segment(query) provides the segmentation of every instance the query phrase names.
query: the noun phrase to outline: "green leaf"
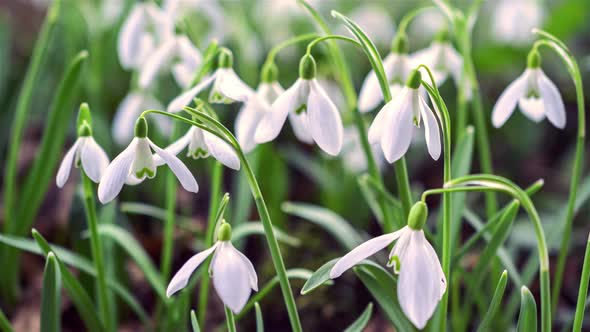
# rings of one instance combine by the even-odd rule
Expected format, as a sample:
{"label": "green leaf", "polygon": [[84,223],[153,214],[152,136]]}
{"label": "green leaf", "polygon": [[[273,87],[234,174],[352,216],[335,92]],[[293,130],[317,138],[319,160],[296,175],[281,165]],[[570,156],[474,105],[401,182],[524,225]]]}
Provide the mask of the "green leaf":
{"label": "green leaf", "polygon": [[372,315],[373,307],[373,303],[369,303],[366,308],[356,321],[343,331],[346,332],[362,332],[368,323]]}
{"label": "green leaf", "polygon": [[338,188],[339,179],[336,178],[332,172],[316,158],[312,157],[298,149],[293,147],[287,147],[281,154],[288,163],[314,181],[318,186],[327,190],[329,189]]}
{"label": "green leaf", "polygon": [[531,292],[526,286],[522,286],[521,291],[521,305],[520,312],[518,320],[517,329],[518,332],[526,332],[537,331],[537,306],[534,298]]}
{"label": "green leaf", "polygon": [[488,310],[483,319],[482,322],[478,328],[477,332],[491,331],[491,324],[501,304],[502,298],[506,287],[507,281],[507,272],[508,271],[504,270],[499,280],[493,297]]}
{"label": "green leaf", "polygon": [[301,291],[301,295],[305,295],[311,292],[320,286],[326,284],[326,282],[330,280],[330,276],[329,275],[331,270],[336,263],[340,258],[336,258],[329,261],[323,265],[318,269],[308,278]]}
{"label": "green leaf", "polygon": [[43,275],[43,283],[41,303],[41,325],[40,323],[41,332],[60,332],[61,312],[61,280],[59,267],[54,255],[51,251],[47,256],[45,268]]}
{"label": "green leaf", "polygon": [[[265,236],[263,226],[261,222],[250,222],[246,223],[243,223],[232,229],[232,241],[237,241],[241,239],[245,238],[251,235],[260,235]],[[278,241],[294,247],[298,247],[301,245],[301,241],[299,239],[284,232],[278,228],[273,226],[274,233]]]}
{"label": "green leaf", "polygon": [[385,201],[387,205],[392,207],[388,210],[392,211],[392,219],[398,229],[403,227],[405,222],[402,209],[401,202],[379,184],[368,174],[360,175],[357,180],[362,193],[373,213],[381,224],[383,218],[381,209],[379,203],[380,198]]}
{"label": "green leaf", "polygon": [[190,311],[190,314],[191,324],[193,332],[200,332],[200,329],[195,310],[194,309]]}
{"label": "green leaf", "polygon": [[9,321],[5,315],[1,308],[0,309],[0,331],[5,332],[14,332],[14,331]]}
{"label": "green leaf", "polygon": [[258,302],[255,302],[254,307],[255,307],[256,323],[256,332],[264,332],[264,324],[261,310],[260,306]]}
{"label": "green leaf", "polygon": [[88,331],[99,332],[105,330],[102,323],[97,315],[97,310],[91,298],[77,279],[72,274],[55,253],[51,251],[51,248],[47,242],[34,228],[32,234],[40,249],[46,254],[50,253],[55,255],[55,259],[59,267],[60,272],[63,285],[85,324]]}
{"label": "green leaf", "polygon": [[397,297],[397,282],[390,273],[380,266],[370,261],[366,260],[354,268],[354,271],[377,301],[392,324],[400,331],[415,331],[414,327],[404,314],[399,304]]}
{"label": "green leaf", "polygon": [[88,55],[88,51],[81,51],[71,62],[58,88],[56,96],[53,101],[50,109],[40,146],[33,164],[24,184],[22,194],[19,198],[20,202],[17,206],[20,212],[17,216],[19,222],[16,234],[24,234],[28,232],[49,187],[54,181],[55,170],[61,157],[61,153],[69,127],[74,120],[74,98],[78,95],[79,85]]}
{"label": "green leaf", "polygon": [[[60,257],[61,261],[68,265],[78,269],[87,274],[96,278],[97,274],[95,269],[91,261],[84,257],[59,246],[48,244],[50,251],[54,252],[56,256]],[[148,324],[149,320],[148,315],[131,293],[117,281],[107,278],[107,284],[138,316],[144,323]],[[39,247],[35,241],[15,236],[0,234],[0,242],[11,247],[42,256],[47,255]]]}
{"label": "green leaf", "polygon": [[101,236],[105,236],[111,239],[125,250],[143,272],[147,280],[155,291],[163,301],[169,301],[165,294],[165,285],[153,263],[143,248],[131,234],[119,226],[112,224],[106,224],[104,225],[98,225],[98,229]]}
{"label": "green leaf", "polygon": [[362,242],[362,238],[350,224],[350,223],[330,210],[312,204],[293,202],[284,202],[282,205],[283,212],[305,219],[323,228],[338,240],[343,247],[348,250],[351,250]]}

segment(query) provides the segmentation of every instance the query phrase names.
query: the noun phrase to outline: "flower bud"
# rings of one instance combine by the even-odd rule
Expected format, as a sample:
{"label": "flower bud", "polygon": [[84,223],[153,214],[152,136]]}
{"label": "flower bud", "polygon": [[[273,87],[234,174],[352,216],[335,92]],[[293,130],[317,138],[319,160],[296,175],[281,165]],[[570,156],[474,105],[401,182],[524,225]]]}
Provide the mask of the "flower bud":
{"label": "flower bud", "polygon": [[310,54],[307,54],[301,58],[299,66],[299,74],[300,78],[308,80],[312,79],[316,77],[316,63],[314,59]]}
{"label": "flower bud", "polygon": [[408,39],[407,35],[403,32],[399,32],[395,37],[392,42],[392,44],[391,49],[393,53],[400,54],[404,54],[408,53]]}
{"label": "flower bud", "polygon": [[415,69],[410,72],[410,73],[407,80],[406,81],[406,86],[414,90],[419,88],[421,84],[421,74],[419,70]]}
{"label": "flower bud", "polygon": [[541,57],[539,53],[535,48],[528,53],[527,60],[527,67],[532,69],[535,68],[539,68],[541,64]]}
{"label": "flower bud", "polygon": [[231,239],[231,226],[224,220],[219,227],[218,231],[217,236],[218,241],[230,241]]}
{"label": "flower bud", "polygon": [[228,49],[226,48],[222,48],[224,49],[221,49],[219,54],[218,57],[218,67],[221,68],[232,68],[233,66],[233,56],[232,52]]}
{"label": "flower bud", "polygon": [[261,80],[264,83],[271,83],[277,81],[278,77],[278,68],[274,62],[273,62],[266,64],[262,67]]}
{"label": "flower bud", "polygon": [[148,133],[148,125],[146,119],[142,116],[137,119],[134,130],[134,133],[135,137],[140,138],[146,138]]}
{"label": "flower bud", "polygon": [[427,220],[428,212],[427,206],[424,202],[420,201],[413,205],[409,213],[408,220],[408,226],[414,230],[421,230],[424,226]]}

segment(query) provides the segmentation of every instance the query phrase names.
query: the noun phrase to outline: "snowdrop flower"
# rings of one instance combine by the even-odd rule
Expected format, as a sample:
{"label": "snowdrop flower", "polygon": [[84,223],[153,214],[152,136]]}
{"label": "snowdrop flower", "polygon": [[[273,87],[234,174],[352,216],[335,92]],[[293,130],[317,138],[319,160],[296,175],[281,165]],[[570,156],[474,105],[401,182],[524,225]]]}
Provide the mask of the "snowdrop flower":
{"label": "snowdrop flower", "polygon": [[59,167],[56,179],[56,185],[61,189],[69,177],[72,165],[76,167],[82,166],[82,170],[93,182],[98,183],[109,163],[109,158],[103,149],[97,144],[92,135],[90,111],[87,104],[83,103],[80,107],[78,118],[78,137],[74,144],[67,152]]}
{"label": "snowdrop flower", "polygon": [[118,39],[118,54],[120,62],[123,68],[128,69],[137,69],[143,64],[146,57],[150,55],[160,44],[174,36],[174,23],[167,14],[154,4],[150,2],[138,2],[134,6],[130,14],[122,26]]}
{"label": "snowdrop flower", "polygon": [[202,57],[200,52],[186,36],[174,36],[163,43],[156,49],[154,53],[147,58],[141,67],[138,82],[140,88],[144,89],[150,86],[156,76],[169,67],[178,85],[184,88],[188,87],[191,83],[196,70],[201,65]]}
{"label": "snowdrop flower", "polygon": [[343,127],[341,118],[337,108],[317,81],[316,76],[316,63],[312,56],[308,54],[301,59],[299,70],[299,78],[293,85],[277,98],[271,106],[271,110],[265,114],[256,130],[255,139],[257,143],[264,143],[272,140],[277,137],[288,116],[296,136],[301,141],[308,143],[314,142],[324,151],[330,155],[335,156],[340,152],[343,140]]}
{"label": "snowdrop flower", "polygon": [[420,127],[421,117],[424,117],[425,136],[428,150],[432,158],[436,160],[439,158],[441,151],[441,144],[439,128],[437,118],[427,104],[420,91],[421,81],[421,75],[419,70],[413,70],[410,75],[405,86],[402,91],[382,108],[373,121],[369,129],[368,136],[369,143],[374,144],[380,144],[382,150],[387,161],[392,163],[398,160],[405,154],[409,147],[414,131],[414,127]]}
{"label": "snowdrop flower", "polygon": [[540,67],[541,59],[538,51],[533,50],[529,53],[527,68],[519,77],[506,88],[497,101],[492,112],[492,122],[495,127],[501,127],[512,114],[517,103],[524,115],[535,122],[539,122],[546,117],[554,126],[560,129],[564,128],[566,124],[566,117],[564,104],[559,91],[555,85],[544,73]]}
{"label": "snowdrop flower", "polygon": [[[372,4],[365,4],[356,8],[350,13],[349,17],[360,26],[363,30],[377,45],[384,46],[388,45],[394,36],[395,30],[396,30],[392,20],[386,10],[379,6]],[[345,34],[344,29],[340,33]]]}
{"label": "snowdrop flower", "polygon": [[[404,33],[400,33],[394,39],[392,43],[392,51],[383,61],[384,70],[390,84],[390,88],[392,96],[398,95],[401,91],[408,76],[412,69],[411,63],[407,53],[408,47],[407,37]],[[361,88],[359,96],[358,109],[362,112],[369,112],[378,106],[383,100],[383,96],[378,79],[374,71],[372,69],[365,79]]]}
{"label": "snowdrop flower", "polygon": [[505,0],[499,0],[495,5],[492,16],[492,33],[495,39],[502,42],[519,45],[526,44],[532,41],[534,37],[530,30],[542,25],[545,15],[545,11],[539,0],[521,0],[517,1]]}
{"label": "snowdrop flower", "polygon": [[[457,52],[448,39],[448,34],[445,30],[440,32],[430,46],[422,50],[416,52],[411,55],[413,65],[418,66],[423,63],[431,69],[437,86],[442,85],[446,80],[449,75],[452,76],[455,83],[457,86],[461,82],[463,74],[463,60],[460,54]],[[469,85],[466,91],[469,95],[465,96],[469,99],[471,98],[471,89]]]}
{"label": "snowdrop flower", "polygon": [[[160,110],[164,108],[159,101],[149,93],[145,91],[132,91],[127,95],[119,105],[114,115],[112,127],[112,135],[115,142],[121,146],[132,139],[135,122],[141,112],[147,109],[155,109]],[[158,122],[157,128],[165,135],[169,135],[172,128],[172,122],[167,118],[162,117]]]}
{"label": "snowdrop flower", "polygon": [[245,153],[252,151],[257,145],[255,138],[256,129],[262,119],[266,113],[270,112],[272,103],[285,91],[277,80],[278,76],[278,70],[275,64],[269,64],[263,66],[262,73],[262,77],[261,82],[254,95],[251,96],[246,104],[242,108],[238,114],[235,121],[235,127],[236,137],[242,148]]}
{"label": "snowdrop flower", "polygon": [[147,120],[143,117],[139,117],[135,126],[135,137],[126,149],[122,152],[108,165],[100,182],[98,188],[98,196],[101,203],[106,204],[115,198],[119,193],[125,183],[132,185],[138,184],[146,178],[154,178],[156,174],[156,159],[151,150],[153,149],[157,157],[161,158],[163,164],[167,164],[178,179],[185,190],[195,193],[198,192],[198,186],[195,179],[186,166],[177,157],[154,144],[147,136],[148,130]]}
{"label": "snowdrop flower", "polygon": [[218,68],[212,75],[207,77],[190,89],[180,95],[171,101],[167,108],[167,112],[177,112],[182,110],[185,106],[189,105],[196,96],[203,90],[212,85],[209,98],[210,103],[223,103],[227,104],[235,102],[246,102],[254,92],[250,87],[239,78],[233,69],[233,54],[227,49],[222,49],[218,57]]}
{"label": "snowdrop flower", "polygon": [[186,286],[192,274],[209,256],[213,254],[209,270],[213,283],[215,289],[222,302],[236,314],[240,312],[247,302],[251,294],[251,290],[258,291],[258,283],[256,271],[248,258],[234,247],[231,242],[231,226],[223,221],[218,230],[217,242],[210,248],[195,255],[188,260],[173,277],[168,286],[166,293],[168,298]]}
{"label": "snowdrop flower", "polygon": [[433,313],[446,290],[446,279],[436,252],[430,243],[426,240],[423,230],[427,217],[427,206],[422,202],[418,202],[412,207],[408,219],[408,224],[400,230],[374,238],[360,245],[337,261],[330,272],[330,278],[335,279],[354,266],[370,256],[385,248],[397,240],[389,256],[389,267],[393,266],[395,273],[399,275],[397,285],[397,293],[399,302],[404,313],[418,329],[423,329]]}
{"label": "snowdrop flower", "polygon": [[[341,155],[345,166],[354,173],[361,173],[367,170],[367,161],[366,156],[362,147],[358,130],[354,126],[344,127],[343,146]],[[380,150],[380,146],[377,144],[372,144],[371,149],[374,156],[377,166],[381,169],[384,164],[384,160],[383,155]]]}

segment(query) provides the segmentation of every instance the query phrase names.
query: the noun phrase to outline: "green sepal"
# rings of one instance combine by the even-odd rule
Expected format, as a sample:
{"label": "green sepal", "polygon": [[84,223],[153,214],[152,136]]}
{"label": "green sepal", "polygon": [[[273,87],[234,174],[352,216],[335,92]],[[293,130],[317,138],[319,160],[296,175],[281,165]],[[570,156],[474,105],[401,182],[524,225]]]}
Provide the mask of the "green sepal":
{"label": "green sepal", "polygon": [[422,80],[420,71],[417,69],[413,69],[415,70],[412,70],[408,77],[406,81],[406,86],[415,90],[419,88],[421,84],[421,80]]}
{"label": "green sepal", "polygon": [[218,58],[218,67],[221,68],[232,68],[233,66],[233,54],[230,50],[226,48],[222,48],[219,53]]}
{"label": "green sepal", "polygon": [[300,78],[308,80],[314,79],[316,76],[316,64],[315,60],[312,55],[308,54],[306,54],[301,58],[299,66],[299,74]]}
{"label": "green sepal", "polygon": [[428,210],[427,206],[424,202],[420,201],[413,205],[409,213],[408,220],[408,226],[414,230],[422,230],[427,220],[428,214]]}
{"label": "green sepal", "polygon": [[231,239],[231,226],[224,220],[219,227],[218,231],[217,236],[218,241],[230,241]]}
{"label": "green sepal", "polygon": [[148,126],[146,118],[142,116],[137,119],[134,130],[134,133],[135,137],[140,138],[146,138],[148,134]]}

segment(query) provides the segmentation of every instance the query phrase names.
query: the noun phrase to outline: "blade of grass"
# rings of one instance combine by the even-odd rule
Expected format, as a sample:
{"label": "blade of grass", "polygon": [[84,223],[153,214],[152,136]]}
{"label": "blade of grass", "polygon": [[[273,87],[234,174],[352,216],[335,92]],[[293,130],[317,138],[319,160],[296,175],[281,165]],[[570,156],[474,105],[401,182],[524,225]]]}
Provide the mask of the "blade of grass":
{"label": "blade of grass", "polygon": [[256,323],[256,332],[264,332],[264,324],[261,310],[260,306],[258,302],[255,302],[254,307],[255,307]]}
{"label": "blade of grass", "polygon": [[496,289],[488,310],[481,323],[477,330],[479,332],[492,331],[491,324],[501,304],[502,298],[506,287],[507,281],[507,272],[508,271],[504,270],[496,287]]}
{"label": "blade of grass", "polygon": [[517,325],[517,332],[526,332],[537,331],[537,306],[534,298],[531,292],[526,286],[522,286],[521,291],[521,305],[519,317]]}
{"label": "blade of grass", "polygon": [[582,324],[584,316],[587,293],[588,293],[588,285],[590,278],[590,235],[587,242],[587,244],[584,259],[583,269],[581,274],[580,283],[576,308],[573,328],[571,332],[579,332],[582,328]]}
{"label": "blade of grass", "polygon": [[0,330],[3,332],[14,332],[14,331],[9,321],[2,310],[0,308]]}
{"label": "blade of grass", "polygon": [[196,313],[194,309],[193,309],[190,311],[191,325],[193,332],[199,332],[201,331],[198,322]]}
{"label": "blade of grass", "polygon": [[43,275],[43,284],[41,302],[40,332],[60,332],[61,312],[61,282],[60,271],[54,254],[51,252],[47,255],[45,269]]}
{"label": "blade of grass", "polygon": [[373,303],[369,303],[361,315],[348,327],[343,331],[346,332],[362,332],[365,328],[369,321],[372,315],[373,307]]}

